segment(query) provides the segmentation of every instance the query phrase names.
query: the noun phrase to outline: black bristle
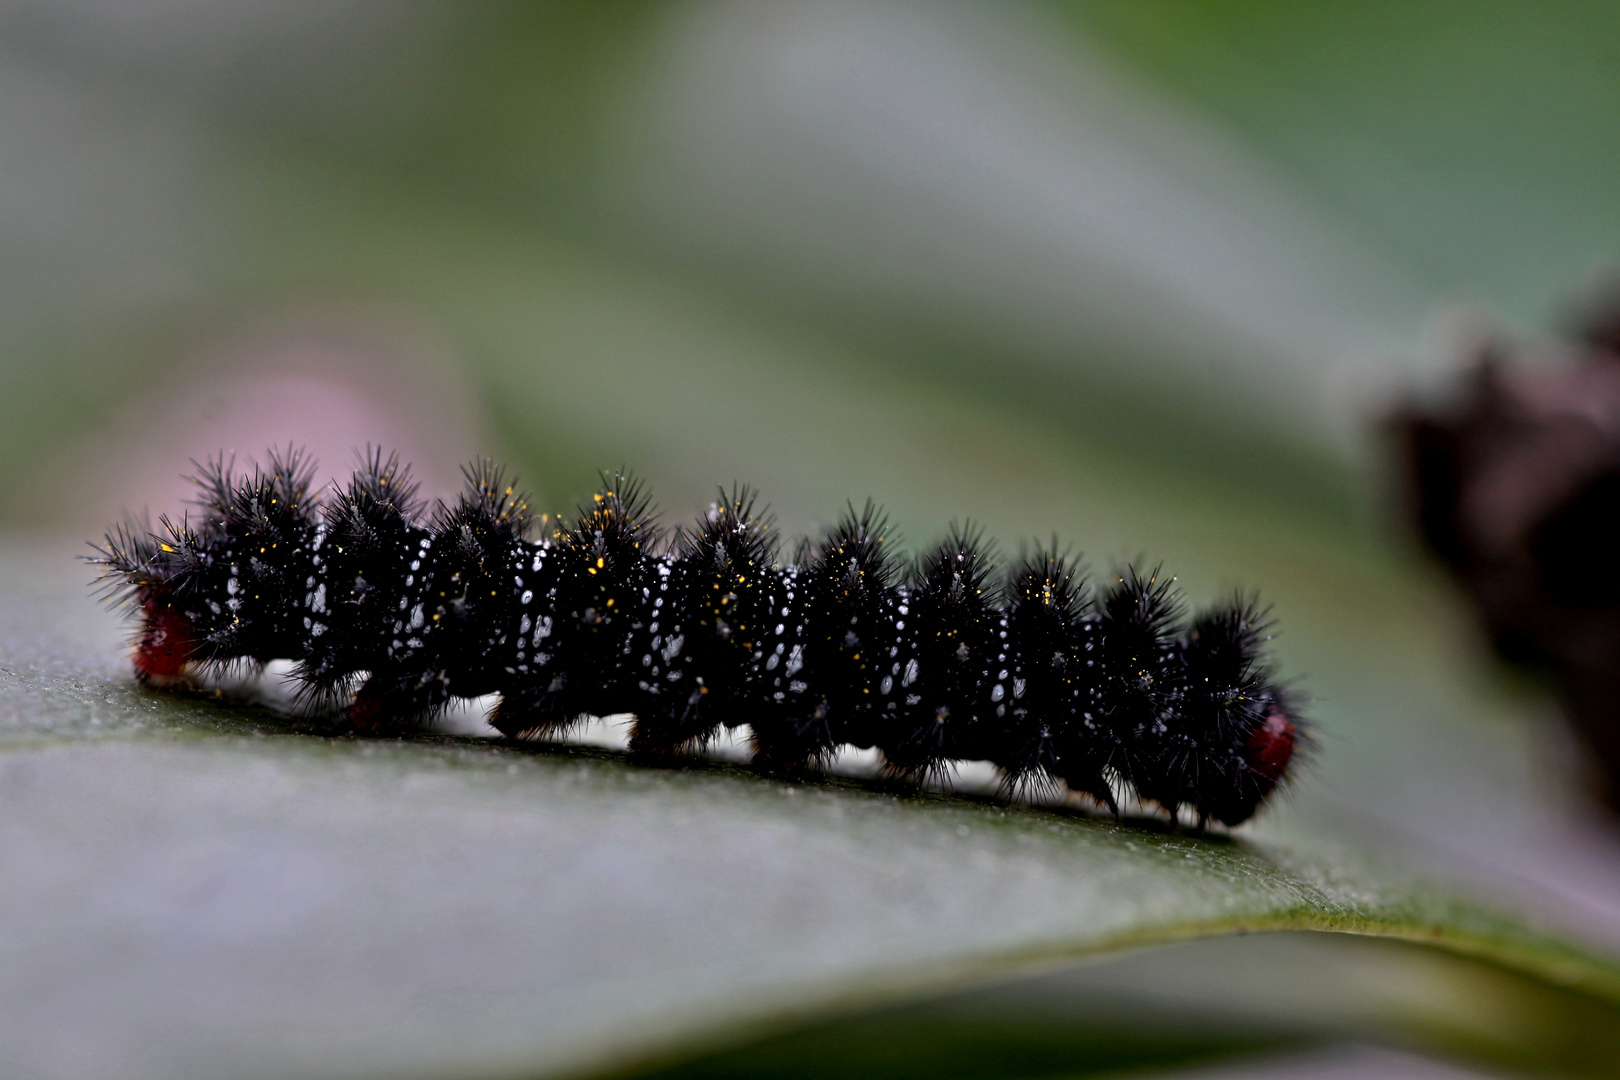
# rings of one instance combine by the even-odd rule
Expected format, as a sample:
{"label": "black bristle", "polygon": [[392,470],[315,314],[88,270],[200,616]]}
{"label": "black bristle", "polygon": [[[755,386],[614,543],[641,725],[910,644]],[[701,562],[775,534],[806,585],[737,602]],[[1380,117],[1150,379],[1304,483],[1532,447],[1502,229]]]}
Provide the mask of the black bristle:
{"label": "black bristle", "polygon": [[1143,797],[1161,803],[1173,815],[1182,801],[1178,789],[1159,774],[1155,764],[1164,760],[1171,727],[1175,724],[1183,689],[1182,643],[1175,628],[1180,612],[1172,581],[1157,568],[1144,574],[1134,566],[1118,577],[1100,603],[1100,653],[1099,736],[1109,755],[1109,769]]}
{"label": "black bristle", "polygon": [[[1189,745],[1178,771],[1186,777],[1189,794],[1183,801],[1196,805],[1203,815],[1234,825],[1249,817],[1279,781],[1255,757],[1257,738],[1263,738],[1268,725],[1286,724],[1297,729],[1296,710],[1276,681],[1262,649],[1271,629],[1268,613],[1252,598],[1239,598],[1201,614],[1189,631],[1186,649],[1186,696],[1182,715]],[[1289,730],[1291,750],[1301,732]]]}
{"label": "black bristle", "polygon": [[[406,719],[431,720],[454,697],[470,698],[493,692],[505,682],[505,653],[513,611],[519,602],[511,585],[524,558],[524,535],[532,522],[527,499],[494,463],[481,459],[463,468],[465,487],[454,504],[438,506],[431,528],[402,535],[403,587],[398,586],[383,654],[357,695],[349,714],[365,724]],[[360,486],[373,486],[368,476]]]}
{"label": "black bristle", "polygon": [[1054,547],[1038,549],[1016,570],[1009,588],[1008,606],[1002,620],[1007,634],[998,649],[987,695],[996,731],[991,758],[1015,785],[1039,787],[1049,784],[1058,773],[1058,750],[1079,718],[1078,707],[1084,696],[1086,676],[1082,629],[1088,603],[1083,579],[1077,566]]}
{"label": "black bristle", "polygon": [[531,554],[512,576],[525,579],[518,597],[530,596],[513,610],[507,624],[519,623],[508,639],[528,641],[492,721],[503,733],[540,736],[562,732],[588,715],[609,715],[635,707],[637,678],[629,657],[636,631],[648,623],[656,572],[653,549],[660,537],[652,504],[639,480],[623,472],[603,475],[601,490],[579,512],[574,524],[560,531],[551,544]]}
{"label": "black bristle", "polygon": [[906,572],[885,517],[869,502],[783,565],[777,534],[751,488],[724,490],[708,512],[666,545],[643,485],[614,472],[571,522],[532,540],[529,502],[491,461],[465,468],[466,487],[453,503],[425,507],[399,458],[368,447],[351,479],[323,501],[311,493],[313,463],[291,447],[244,475],[224,455],[197,465],[196,518],[115,525],[93,551],[103,595],[138,620],[134,664],[141,680],[164,686],[225,665],[292,659],[307,700],[339,704],[357,729],[385,731],[429,723],[453,700],[499,695],[491,723],[510,737],[559,737],[585,716],[633,713],[632,750],[661,757],[702,747],[725,728],[750,727],[760,769],[787,774],[823,767],[843,747],[878,748],[889,777],[914,782],[941,779],[960,760],[990,760],[1014,791],[1070,790],[1115,810],[1121,788],[1169,812],[1234,825],[1250,817],[1282,781],[1311,734],[1267,659],[1268,617],[1253,599],[1237,597],[1184,624],[1172,582],[1158,571],[1121,573],[1094,603],[1078,563],[1053,544],[1024,557],[1004,584],[996,584],[994,549],[975,525],[956,527]]}
{"label": "black bristle", "polygon": [[870,748],[877,739],[882,717],[882,684],[897,653],[895,563],[886,516],[870,501],[859,512],[852,507],[788,582],[785,590],[794,598],[784,606],[799,613],[790,630],[785,662],[772,681],[785,696],[780,710],[773,710],[753,726],[759,757],[765,767],[786,772],[823,764],[842,743]]}
{"label": "black bristle", "polygon": [[228,457],[222,452],[201,462],[191,461],[196,473],[188,479],[198,488],[191,502],[200,512],[199,521],[203,529],[207,530],[218,526],[230,511],[235,496],[236,486],[234,476],[235,456]]}
{"label": "black bristle", "polygon": [[780,574],[776,566],[776,539],[769,514],[755,512],[756,494],[744,486],[724,493],[697,524],[678,533],[673,557],[656,568],[651,587],[651,605],[629,648],[630,675],[636,681],[635,724],[630,745],[638,751],[662,753],[706,744],[721,726],[738,727],[771,703],[755,689],[752,672],[777,619]]}
{"label": "black bristle", "polygon": [[159,565],[159,540],[153,535],[149,522],[129,518],[108,528],[102,543],[91,545],[93,553],[84,561],[101,568],[96,584],[100,598],[118,608],[132,614],[138,611],[143,597],[161,584],[164,574]]}
{"label": "black bristle", "polygon": [[996,592],[989,587],[995,557],[980,528],[970,524],[952,528],[946,540],[918,561],[913,582],[898,601],[896,626],[899,649],[883,689],[885,711],[878,740],[888,769],[898,777],[914,780],[938,777],[951,760],[988,757],[983,749],[991,710],[986,683],[987,659],[997,648]]}
{"label": "black bristle", "polygon": [[381,447],[368,447],[358,457],[360,466],[353,475],[347,488],[339,490],[335,502],[346,505],[360,515],[378,520],[413,522],[423,514],[423,507],[418,494],[419,486],[408,465],[401,465],[397,453],[391,453],[384,457]]}
{"label": "black bristle", "polygon": [[325,511],[324,528],[315,543],[311,558],[320,579],[310,598],[311,636],[307,653],[298,673],[311,700],[318,702],[342,700],[360,672],[375,672],[387,666],[388,652],[404,599],[420,566],[421,545],[431,532],[417,523],[423,510],[417,495],[417,485],[395,455],[384,458],[380,449],[368,448],[348,485],[339,489]]}
{"label": "black bristle", "polygon": [[[302,660],[311,628],[304,623],[313,577],[312,550],[318,515],[309,495],[315,466],[301,451],[290,447],[285,452],[271,451],[266,466],[235,482],[223,515],[194,536],[170,529],[179,549],[193,558],[187,591],[194,591],[215,618],[201,617],[216,628],[208,639],[220,663],[241,657],[259,663],[286,658]],[[214,588],[216,582],[223,587],[223,613],[211,610],[221,591]],[[229,482],[228,470],[218,479]],[[197,608],[187,608],[188,619]]]}

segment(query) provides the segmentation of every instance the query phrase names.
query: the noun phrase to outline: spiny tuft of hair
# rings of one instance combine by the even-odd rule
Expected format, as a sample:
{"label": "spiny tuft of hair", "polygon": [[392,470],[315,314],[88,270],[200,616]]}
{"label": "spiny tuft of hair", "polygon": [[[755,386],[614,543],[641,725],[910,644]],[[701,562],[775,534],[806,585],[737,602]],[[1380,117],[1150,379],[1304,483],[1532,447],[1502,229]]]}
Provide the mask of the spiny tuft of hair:
{"label": "spiny tuft of hair", "polygon": [[1095,595],[1079,564],[1054,543],[1032,550],[1004,579],[979,525],[952,525],[943,541],[913,560],[903,556],[882,512],[869,501],[784,561],[773,520],[747,486],[725,490],[697,521],[665,534],[642,482],[622,471],[603,475],[600,492],[538,539],[527,498],[493,461],[474,461],[457,500],[426,507],[398,456],[367,447],[351,480],[322,497],[311,491],[315,463],[290,446],[242,476],[224,455],[196,465],[196,517],[116,524],[94,549],[104,595],[136,620],[134,670],[141,681],[167,686],[232,665],[290,659],[308,700],[340,708],[357,730],[383,732],[431,723],[451,700],[499,695],[490,722],[510,738],[562,737],[589,715],[633,714],[632,753],[659,759],[701,748],[726,729],[750,728],[759,769],[789,777],[822,767],[844,746],[878,750],[890,777],[903,782],[939,780],[962,760],[992,761],[1012,791],[1072,790],[1116,811],[1122,789],[1167,811],[1234,826],[1250,817],[1285,780],[1311,733],[1268,658],[1269,616],[1254,598],[1240,595],[1188,619],[1168,577],[1130,567]]}

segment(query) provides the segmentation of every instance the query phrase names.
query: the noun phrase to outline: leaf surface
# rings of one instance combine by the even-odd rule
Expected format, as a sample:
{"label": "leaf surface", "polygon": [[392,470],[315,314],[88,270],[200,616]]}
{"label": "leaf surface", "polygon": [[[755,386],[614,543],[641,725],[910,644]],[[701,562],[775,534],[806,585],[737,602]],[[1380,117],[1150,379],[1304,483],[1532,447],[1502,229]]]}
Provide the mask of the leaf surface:
{"label": "leaf surface", "polygon": [[13,547],[0,568],[5,659],[0,682],[0,942],[0,1059],[7,1074],[35,1076],[334,1075],[541,1075],[652,1062],[802,1018],[919,999],[1130,947],[1247,930],[1330,930],[1432,941],[1564,986],[1607,1009],[1620,1000],[1620,973],[1611,965],[1494,913],[1329,852],[1296,852],[1223,835],[1200,837],[1144,821],[1117,823],[1065,807],[1026,807],[944,793],[902,794],[849,778],[784,785],[723,762],[654,770],[597,747],[522,746],[438,735],[399,741],[324,736],[319,721],[292,721],[261,706],[145,692],[125,675],[117,623],[81,590],[82,571],[57,550]]}

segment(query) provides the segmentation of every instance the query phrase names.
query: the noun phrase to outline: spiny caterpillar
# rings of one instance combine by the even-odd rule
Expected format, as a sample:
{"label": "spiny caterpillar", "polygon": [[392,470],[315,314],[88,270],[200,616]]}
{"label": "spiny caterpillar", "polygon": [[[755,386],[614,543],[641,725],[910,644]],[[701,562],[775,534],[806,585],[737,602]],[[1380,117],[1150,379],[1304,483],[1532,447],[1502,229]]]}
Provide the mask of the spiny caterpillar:
{"label": "spiny caterpillar", "polygon": [[137,678],[158,686],[183,681],[189,671],[290,659],[309,699],[343,704],[346,719],[362,731],[429,723],[452,699],[500,695],[489,722],[508,738],[562,736],[586,717],[633,713],[631,751],[660,756],[701,748],[724,728],[750,727],[758,768],[787,775],[824,765],[843,745],[878,749],[891,776],[916,782],[945,775],[956,761],[989,760],[1011,788],[1064,785],[1117,811],[1115,787],[1128,785],[1141,800],[1233,826],[1249,818],[1285,776],[1305,727],[1265,656],[1267,622],[1254,600],[1235,599],[1184,622],[1169,580],[1129,569],[1093,598],[1074,560],[1054,548],[1037,548],[1002,582],[995,580],[993,550],[977,527],[953,527],[943,542],[909,564],[892,551],[884,517],[869,503],[784,561],[772,523],[747,487],[725,492],[696,523],[663,535],[639,482],[615,473],[571,524],[555,523],[536,541],[527,502],[489,461],[465,468],[466,488],[454,503],[425,506],[399,459],[368,449],[350,482],[323,501],[312,495],[313,463],[291,448],[241,477],[222,456],[199,467],[196,518],[162,519],[156,533],[130,523],[111,529],[91,560],[102,567],[106,595],[139,619],[133,660]]}

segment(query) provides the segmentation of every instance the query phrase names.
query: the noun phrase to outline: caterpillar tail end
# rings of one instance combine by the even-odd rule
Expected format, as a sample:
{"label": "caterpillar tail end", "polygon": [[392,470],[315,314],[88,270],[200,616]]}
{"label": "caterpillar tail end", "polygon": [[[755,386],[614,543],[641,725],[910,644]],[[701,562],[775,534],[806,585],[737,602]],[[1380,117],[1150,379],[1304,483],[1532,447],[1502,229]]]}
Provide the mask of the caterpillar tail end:
{"label": "caterpillar tail end", "polygon": [[387,711],[383,701],[379,698],[359,695],[344,708],[342,714],[344,718],[358,732],[369,734],[381,734],[389,728]]}
{"label": "caterpillar tail end", "polygon": [[1201,815],[1206,813],[1230,828],[1250,819],[1289,776],[1289,769],[1303,740],[1309,742],[1309,733],[1288,709],[1279,703],[1274,703],[1263,722],[1251,732],[1243,747],[1237,767],[1237,772],[1208,806],[1200,806]]}
{"label": "caterpillar tail end", "polygon": [[1250,770],[1266,780],[1272,788],[1284,778],[1293,759],[1298,738],[1298,728],[1293,718],[1282,708],[1273,708],[1267,715],[1265,721],[1251,733],[1246,745],[1246,757]]}
{"label": "caterpillar tail end", "polygon": [[186,617],[154,597],[147,597],[142,602],[144,618],[135,646],[132,662],[136,677],[142,684],[159,688],[171,688],[190,685],[188,668],[198,649],[198,642],[194,627]]}

